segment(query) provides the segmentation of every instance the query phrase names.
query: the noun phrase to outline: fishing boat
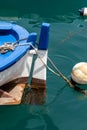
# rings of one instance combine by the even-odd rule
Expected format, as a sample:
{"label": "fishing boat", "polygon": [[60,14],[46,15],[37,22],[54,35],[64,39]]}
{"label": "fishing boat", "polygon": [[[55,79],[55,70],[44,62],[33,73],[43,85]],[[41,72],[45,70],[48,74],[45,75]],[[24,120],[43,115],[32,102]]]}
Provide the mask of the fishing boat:
{"label": "fishing boat", "polygon": [[[24,89],[29,80],[30,76],[31,78],[31,86],[33,87],[37,86],[43,88],[47,87],[46,86],[46,68],[47,62],[48,48],[49,30],[50,26],[49,23],[42,23],[41,28],[39,39],[37,44],[37,33],[30,33],[23,27],[14,23],[8,22],[2,22],[1,20],[0,25],[0,103],[1,105],[6,104],[17,104],[21,103],[21,99],[23,94]],[[35,55],[37,55],[35,59],[34,60]]]}

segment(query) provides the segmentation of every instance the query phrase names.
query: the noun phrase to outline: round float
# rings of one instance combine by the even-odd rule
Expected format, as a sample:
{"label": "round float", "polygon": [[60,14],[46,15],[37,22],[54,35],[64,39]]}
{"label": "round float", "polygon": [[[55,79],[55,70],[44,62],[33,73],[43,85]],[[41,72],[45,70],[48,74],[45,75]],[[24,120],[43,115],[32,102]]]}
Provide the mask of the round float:
{"label": "round float", "polygon": [[87,84],[87,63],[85,62],[81,62],[79,63],[78,63],[72,68],[71,77],[73,81],[79,84]]}

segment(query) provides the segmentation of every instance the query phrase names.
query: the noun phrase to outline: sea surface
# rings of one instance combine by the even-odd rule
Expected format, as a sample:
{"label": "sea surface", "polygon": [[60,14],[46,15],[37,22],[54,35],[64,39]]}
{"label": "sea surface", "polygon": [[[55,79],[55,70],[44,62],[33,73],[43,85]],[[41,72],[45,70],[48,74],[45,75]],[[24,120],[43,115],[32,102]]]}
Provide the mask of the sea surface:
{"label": "sea surface", "polygon": [[[48,54],[51,59],[55,64],[60,71],[69,79],[70,79],[72,67],[77,63],[80,62],[86,62],[87,60],[87,17],[83,17],[79,15],[78,9],[87,6],[87,0],[4,0],[0,2],[0,21],[9,21],[14,22],[22,26],[28,30],[30,32],[37,32],[39,38],[40,28],[42,23],[45,22],[51,23],[50,24],[49,49],[49,53]],[[69,87],[69,86],[62,78],[55,75],[48,70],[47,73],[47,78],[46,95],[45,102],[41,105],[37,104],[39,105],[24,104],[13,106],[0,106],[0,130],[87,130],[87,96],[76,91]],[[50,66],[49,62],[48,65]]]}

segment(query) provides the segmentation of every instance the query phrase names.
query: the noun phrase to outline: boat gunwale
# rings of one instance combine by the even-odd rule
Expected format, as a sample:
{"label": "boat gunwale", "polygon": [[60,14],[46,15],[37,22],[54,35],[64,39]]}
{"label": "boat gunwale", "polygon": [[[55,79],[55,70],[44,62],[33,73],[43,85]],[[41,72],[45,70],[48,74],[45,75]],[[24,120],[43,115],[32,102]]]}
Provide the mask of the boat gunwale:
{"label": "boat gunwale", "polygon": [[[11,51],[9,56],[4,59],[4,60],[0,62],[0,72],[1,72],[11,66],[15,63],[21,58],[24,57],[22,56],[26,54],[26,53],[30,48],[29,44],[28,46],[21,46],[15,47],[17,48],[13,51]],[[6,28],[7,24],[8,25],[6,21],[6,26],[5,25],[5,22],[2,22],[3,26],[3,30],[2,28],[1,31],[10,31],[15,33],[16,35],[17,33],[17,40],[19,40],[29,36],[29,32],[24,28],[19,25],[11,23],[8,24],[10,24],[10,28],[9,26],[7,30],[7,26]],[[7,54],[0,54],[1,56],[4,55],[8,55],[9,52],[5,53]],[[26,40],[22,41],[21,41],[18,43],[27,42],[27,40]],[[5,26],[5,28],[4,30],[4,25]],[[12,28],[11,26],[12,24]]]}

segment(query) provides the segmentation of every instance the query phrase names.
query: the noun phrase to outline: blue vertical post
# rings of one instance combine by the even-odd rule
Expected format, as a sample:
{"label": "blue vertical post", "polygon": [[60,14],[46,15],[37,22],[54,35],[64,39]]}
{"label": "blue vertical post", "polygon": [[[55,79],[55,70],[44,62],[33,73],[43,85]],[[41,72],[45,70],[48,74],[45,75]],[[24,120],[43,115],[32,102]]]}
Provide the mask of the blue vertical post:
{"label": "blue vertical post", "polygon": [[41,29],[39,42],[38,49],[41,50],[47,50],[48,48],[48,44],[49,36],[49,32],[50,24],[48,23],[43,23]]}
{"label": "blue vertical post", "polygon": [[[32,33],[30,34],[29,35],[29,36],[27,40],[27,42],[32,42],[33,46],[35,46],[36,41],[37,37],[37,33]],[[32,47],[29,49],[34,49]]]}

